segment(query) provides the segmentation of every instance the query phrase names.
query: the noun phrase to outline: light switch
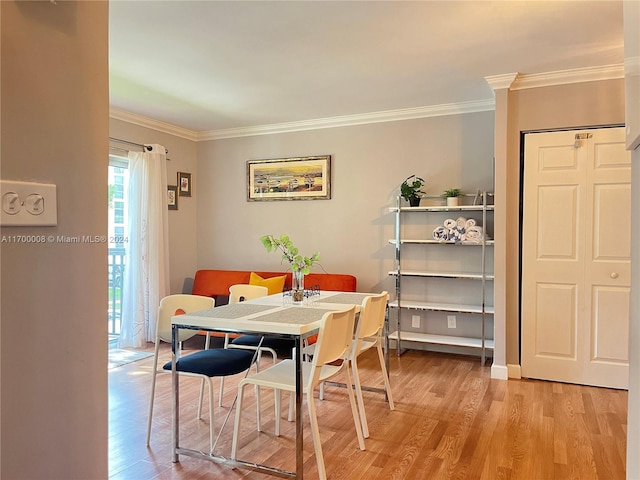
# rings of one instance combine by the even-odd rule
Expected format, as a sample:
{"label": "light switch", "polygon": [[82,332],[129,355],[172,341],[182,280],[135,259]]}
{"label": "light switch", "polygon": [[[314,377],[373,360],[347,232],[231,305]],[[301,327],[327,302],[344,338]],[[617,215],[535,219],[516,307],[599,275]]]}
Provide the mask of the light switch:
{"label": "light switch", "polygon": [[18,194],[14,192],[8,192],[3,194],[2,199],[2,211],[10,215],[14,215],[18,213],[21,208],[21,203]]}
{"label": "light switch", "polygon": [[57,210],[56,185],[40,183],[0,180],[0,195],[2,199],[2,208],[0,222],[1,226],[57,226]]}
{"label": "light switch", "polygon": [[35,215],[41,215],[45,211],[44,204],[44,199],[42,195],[38,194],[30,194],[25,201],[25,207],[28,213]]}

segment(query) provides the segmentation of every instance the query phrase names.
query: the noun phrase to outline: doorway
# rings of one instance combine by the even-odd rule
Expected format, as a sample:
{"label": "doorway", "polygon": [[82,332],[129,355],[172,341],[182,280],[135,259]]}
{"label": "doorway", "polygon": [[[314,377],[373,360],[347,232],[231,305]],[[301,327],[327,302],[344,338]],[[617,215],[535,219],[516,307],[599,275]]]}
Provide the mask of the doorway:
{"label": "doorway", "polygon": [[128,241],[127,225],[128,213],[128,187],[129,181],[128,158],[110,155],[109,159],[108,188],[108,285],[108,329],[110,346],[116,341],[121,330],[122,302],[122,291],[124,270],[126,265],[126,248]]}
{"label": "doorway", "polygon": [[521,364],[523,377],[614,388],[628,388],[628,341],[630,282],[631,214],[631,155],[625,148],[624,128],[616,127],[526,134],[524,140],[522,247]]}

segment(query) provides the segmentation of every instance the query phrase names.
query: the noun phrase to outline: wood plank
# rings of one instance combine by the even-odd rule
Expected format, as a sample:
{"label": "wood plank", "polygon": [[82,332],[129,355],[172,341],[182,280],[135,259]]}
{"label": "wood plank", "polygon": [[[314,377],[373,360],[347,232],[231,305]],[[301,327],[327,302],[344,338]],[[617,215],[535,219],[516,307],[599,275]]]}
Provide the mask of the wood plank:
{"label": "wood plank", "polygon": [[[391,411],[380,392],[363,391],[371,437],[365,439],[366,451],[359,451],[346,391],[336,387],[326,387],[324,401],[316,401],[327,474],[330,480],[409,479],[599,479],[624,478],[626,439],[627,391],[615,390],[528,380],[492,380],[489,368],[480,366],[476,358],[410,350],[398,358],[392,350],[390,357],[390,374],[396,409]],[[148,358],[110,371],[110,411],[109,452],[111,480],[202,479],[264,479],[270,477],[243,469],[234,469],[188,457],[181,457],[180,463],[172,464],[170,435],[171,415],[170,375],[159,375],[151,447],[144,446],[152,360]],[[284,394],[280,437],[274,437],[273,393],[262,388],[263,432],[255,431],[255,396],[250,388],[246,394],[239,454],[245,460],[268,463],[279,468],[293,469],[295,465],[295,424],[286,420],[287,398]],[[191,447],[206,449],[208,444],[208,412],[205,406],[201,420],[194,418],[200,381],[183,377],[181,381],[181,439]],[[375,351],[364,353],[359,362],[363,384],[379,386],[381,382]],[[317,479],[317,466],[305,408],[304,445],[305,478]],[[241,375],[227,379],[223,407],[215,407],[216,434],[233,401]],[[230,453],[233,414],[219,441],[220,453]],[[167,361],[171,352],[163,344],[160,360]],[[271,362],[265,358],[264,369]]]}

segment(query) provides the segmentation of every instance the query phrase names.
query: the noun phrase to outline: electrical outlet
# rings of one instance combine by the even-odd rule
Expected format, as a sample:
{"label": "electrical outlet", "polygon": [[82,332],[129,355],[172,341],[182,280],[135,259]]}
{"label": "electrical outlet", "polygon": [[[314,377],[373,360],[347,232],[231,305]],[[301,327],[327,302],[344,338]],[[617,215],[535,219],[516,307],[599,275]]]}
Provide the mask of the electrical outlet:
{"label": "electrical outlet", "polygon": [[412,328],[420,328],[420,316],[418,315],[412,315]]}
{"label": "electrical outlet", "polygon": [[448,315],[447,318],[448,324],[448,328],[452,329],[456,328],[456,316],[454,315]]}

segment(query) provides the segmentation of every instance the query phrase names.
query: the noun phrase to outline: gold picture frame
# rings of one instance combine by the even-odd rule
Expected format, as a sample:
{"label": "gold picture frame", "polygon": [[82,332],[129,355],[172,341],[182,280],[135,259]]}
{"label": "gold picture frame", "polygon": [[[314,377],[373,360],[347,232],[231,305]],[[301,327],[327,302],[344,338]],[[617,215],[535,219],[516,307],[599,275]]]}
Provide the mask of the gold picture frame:
{"label": "gold picture frame", "polygon": [[326,155],[316,156],[298,157],[247,161],[246,171],[247,179],[247,201],[303,200],[327,200],[331,198],[331,155]]}

